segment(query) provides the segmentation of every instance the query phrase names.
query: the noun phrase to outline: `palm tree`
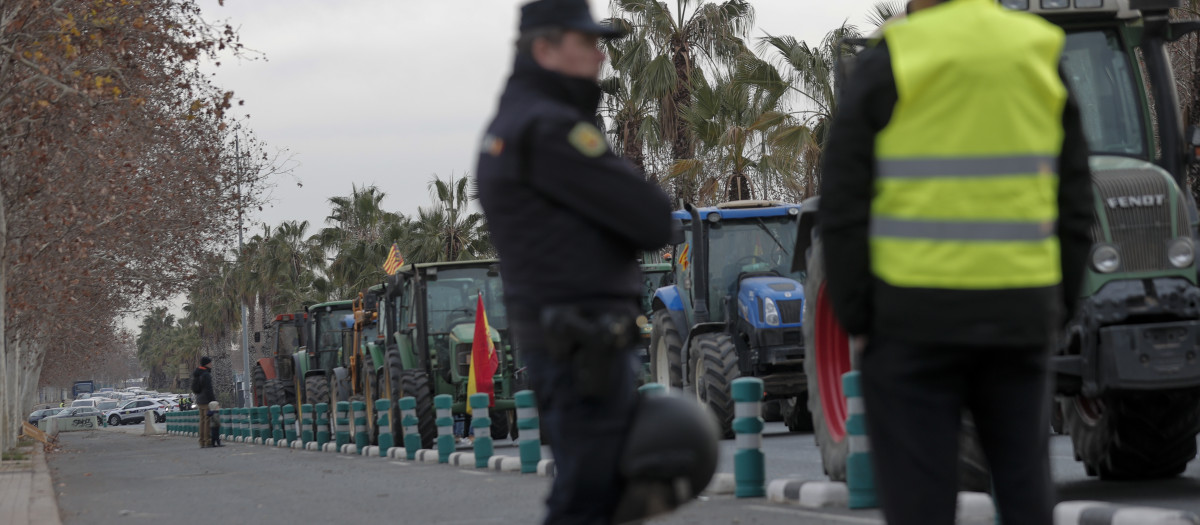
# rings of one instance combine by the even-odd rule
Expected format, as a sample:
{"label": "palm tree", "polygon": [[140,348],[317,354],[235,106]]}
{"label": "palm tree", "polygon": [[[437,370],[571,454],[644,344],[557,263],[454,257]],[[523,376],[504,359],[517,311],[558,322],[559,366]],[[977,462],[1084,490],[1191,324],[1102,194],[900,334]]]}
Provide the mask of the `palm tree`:
{"label": "palm tree", "polygon": [[[692,104],[692,91],[696,77],[703,74],[696,59],[702,56],[715,65],[727,63],[747,51],[744,42],[753,24],[754,11],[748,0],[727,0],[720,2],[701,0],[676,0],[674,10],[660,0],[613,0],[614,9],[630,18],[617,22],[632,28],[654,48],[653,58],[645,65],[644,76],[646,83],[644,89],[647,94],[667,94],[658,99],[659,121],[664,139],[671,143],[671,154],[674,161],[690,159],[694,157],[694,138],[683,114]],[[684,182],[676,187],[676,196],[692,201],[698,189]]]}
{"label": "palm tree", "polygon": [[309,222],[305,221],[285,221],[275,228],[263,244],[257,260],[261,284],[272,286],[276,301],[272,308],[278,311],[297,311],[307,302],[316,302],[322,298],[313,285],[324,270],[324,253],[317,239],[308,235]]}
{"label": "palm tree", "polygon": [[328,253],[332,253],[327,273],[328,283],[321,283],[314,278],[314,291],[323,288],[337,297],[346,297],[372,284],[382,282],[384,277],[382,267],[392,243],[403,243],[407,228],[407,219],[399,214],[383,210],[380,203],[386,195],[374,186],[362,188],[355,186],[349,196],[329,198],[333,210],[326,220],[331,226],[322,229],[316,236],[317,242]]}
{"label": "palm tree", "polygon": [[433,205],[419,208],[418,214],[411,224],[410,237],[405,245],[405,253],[409,260],[424,262],[470,260],[494,256],[494,251],[488,239],[482,213],[470,211],[467,188],[469,177],[456,178],[452,175],[447,182],[434,175],[429,184],[431,195],[434,199]]}
{"label": "palm tree", "polygon": [[605,41],[604,45],[611,73],[600,80],[600,86],[605,95],[600,112],[614,124],[610,131],[614,148],[654,182],[658,182],[657,174],[646,169],[646,147],[657,149],[661,141],[655,108],[656,101],[670,95],[673,83],[662,81],[656,82],[647,70],[653,60],[651,44],[636,33],[627,38]]}

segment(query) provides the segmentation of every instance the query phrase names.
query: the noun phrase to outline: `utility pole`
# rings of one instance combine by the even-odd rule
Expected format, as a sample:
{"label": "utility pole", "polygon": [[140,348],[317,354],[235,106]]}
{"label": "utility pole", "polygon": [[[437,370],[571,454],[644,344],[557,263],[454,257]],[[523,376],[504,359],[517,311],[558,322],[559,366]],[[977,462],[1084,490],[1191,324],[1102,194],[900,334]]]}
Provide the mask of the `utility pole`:
{"label": "utility pole", "polygon": [[[245,303],[243,294],[241,303],[242,348],[243,360],[243,378],[242,382],[243,398],[243,406],[248,408],[252,406],[250,390],[250,369],[248,329],[249,329],[248,309]],[[243,255],[244,246],[243,235],[243,197],[241,193],[241,180],[242,176],[239,138],[235,134],[235,168],[237,172],[238,218],[238,226],[239,256]]]}

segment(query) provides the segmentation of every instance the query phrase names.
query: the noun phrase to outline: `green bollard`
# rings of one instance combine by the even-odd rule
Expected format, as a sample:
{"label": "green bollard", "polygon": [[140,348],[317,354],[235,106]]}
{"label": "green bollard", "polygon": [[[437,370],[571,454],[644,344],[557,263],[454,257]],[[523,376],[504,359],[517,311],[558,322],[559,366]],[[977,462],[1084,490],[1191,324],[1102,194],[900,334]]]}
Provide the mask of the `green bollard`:
{"label": "green bollard", "polygon": [[289,447],[290,445],[297,440],[295,406],[288,404],[282,407],[283,415],[283,426],[286,441]]}
{"label": "green bollard", "polygon": [[404,397],[399,400],[399,406],[401,418],[401,424],[407,460],[415,460],[417,451],[421,448],[421,437],[419,433],[419,419],[416,413],[416,398],[411,397]]}
{"label": "green bollard", "polygon": [[252,442],[256,442],[264,437],[262,424],[263,422],[262,412],[265,407],[253,407],[248,409],[251,422],[251,430],[250,437]]}
{"label": "green bollard", "polygon": [[735,417],[731,423],[736,436],[736,450],[734,457],[735,496],[740,498],[765,496],[765,458],[761,450],[764,423],[761,417],[761,402],[764,390],[763,380],[756,378],[738,378],[731,383],[732,396],[735,402]]}
{"label": "green bollard", "polygon": [[271,427],[271,432],[270,436],[273,440],[271,444],[273,445],[280,440],[284,440],[284,433],[281,422],[282,412],[282,407],[278,405],[273,405],[269,407],[269,415]]}
{"label": "green bollard", "polygon": [[323,451],[325,444],[330,441],[329,415],[328,410],[330,406],[326,403],[318,403],[315,407],[317,422],[317,427],[316,438],[318,450]]}
{"label": "green bollard", "polygon": [[310,404],[303,404],[301,407],[301,429],[300,437],[303,447],[307,448],[308,444],[312,442],[314,437],[313,428],[314,421],[313,416],[313,406]]}
{"label": "green bollard", "polygon": [[519,433],[518,446],[522,473],[536,473],[538,464],[541,459],[540,424],[534,391],[523,390],[515,394],[515,399],[517,418],[517,426]]}
{"label": "green bollard", "polygon": [[370,438],[368,432],[366,405],[364,401],[352,401],[351,406],[353,411],[354,435],[354,440],[356,447],[356,452],[361,454],[366,447],[370,445]]}
{"label": "green bollard", "polygon": [[454,423],[451,411],[453,400],[452,396],[445,394],[435,396],[434,401],[436,415],[437,435],[437,448],[439,456],[439,463],[449,463],[449,455],[455,451],[455,442],[453,432],[453,427]]}
{"label": "green bollard", "polygon": [[489,411],[490,397],[485,393],[477,393],[469,397],[469,402],[473,412],[472,425],[474,440],[474,451],[476,468],[488,468],[488,462],[494,451],[494,446],[490,431],[491,423]]}
{"label": "green bollard", "polygon": [[344,445],[349,444],[350,440],[349,426],[350,424],[349,414],[350,408],[350,403],[346,401],[339,401],[336,405],[336,433],[335,437],[336,451],[340,453]]}
{"label": "green bollard", "polygon": [[389,419],[390,407],[391,403],[389,399],[380,399],[375,401],[375,409],[379,417],[377,421],[378,435],[377,439],[379,452],[380,457],[388,457],[388,450],[393,447],[393,439],[392,426]]}
{"label": "green bollard", "polygon": [[854,509],[874,508],[878,506],[874,485],[872,468],[870,463],[869,446],[866,430],[865,416],[860,386],[860,371],[850,371],[842,375],[843,388],[847,401],[848,414],[846,424],[849,451],[846,461],[846,483],[849,493],[849,508]]}

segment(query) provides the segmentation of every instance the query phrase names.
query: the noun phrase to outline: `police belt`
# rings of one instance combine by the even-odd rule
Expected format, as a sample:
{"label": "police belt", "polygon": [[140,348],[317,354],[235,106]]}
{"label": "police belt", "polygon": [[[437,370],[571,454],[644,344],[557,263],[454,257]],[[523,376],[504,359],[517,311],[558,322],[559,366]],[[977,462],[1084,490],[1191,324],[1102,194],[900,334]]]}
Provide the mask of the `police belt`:
{"label": "police belt", "polygon": [[569,364],[573,370],[578,391],[583,397],[599,397],[607,394],[618,377],[614,375],[623,364],[629,350],[640,338],[640,331],[637,325],[637,319],[640,314],[636,300],[629,299],[580,302],[545,306],[540,309],[539,326],[542,332],[542,341],[550,358],[561,363]]}

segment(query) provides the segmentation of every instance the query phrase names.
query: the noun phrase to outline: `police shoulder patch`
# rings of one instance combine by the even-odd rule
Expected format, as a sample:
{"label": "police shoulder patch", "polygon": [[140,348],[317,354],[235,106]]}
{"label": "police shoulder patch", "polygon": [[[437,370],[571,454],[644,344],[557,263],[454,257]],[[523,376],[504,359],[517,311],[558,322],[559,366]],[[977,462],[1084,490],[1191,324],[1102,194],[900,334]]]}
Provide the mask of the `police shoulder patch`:
{"label": "police shoulder patch", "polygon": [[604,154],[607,150],[608,146],[601,133],[594,125],[584,122],[580,122],[572,128],[568,135],[568,142],[587,157],[598,157]]}

